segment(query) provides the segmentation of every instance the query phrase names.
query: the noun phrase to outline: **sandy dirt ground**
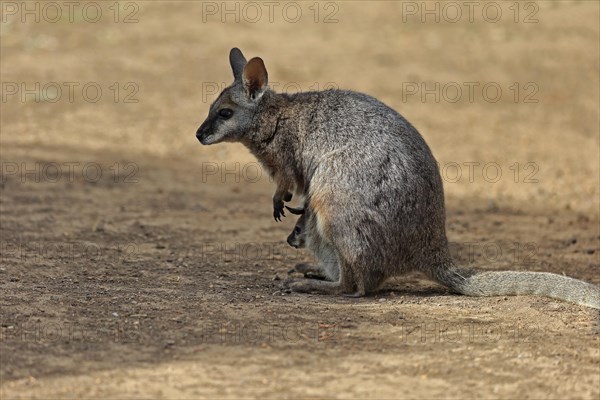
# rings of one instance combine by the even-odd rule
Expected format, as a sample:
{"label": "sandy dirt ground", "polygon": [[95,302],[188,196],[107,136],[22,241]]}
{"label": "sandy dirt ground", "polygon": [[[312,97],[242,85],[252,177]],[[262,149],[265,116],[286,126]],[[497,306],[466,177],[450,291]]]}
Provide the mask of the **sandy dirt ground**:
{"label": "sandy dirt ground", "polygon": [[399,2],[248,3],[136,1],[82,3],[70,12],[68,6],[48,7],[42,2],[2,2],[0,35],[2,96],[0,120],[1,136],[0,397],[46,399],[183,398],[508,398],[597,399],[600,395],[600,325],[597,311],[537,296],[472,298],[456,295],[416,274],[391,280],[376,294],[357,299],[288,293],[280,288],[290,266],[312,257],[285,244],[296,218],[273,222],[270,197],[274,186],[249,153],[238,145],[201,146],[194,136],[219,88],[232,81],[227,56],[231,46],[264,59],[275,91],[295,91],[339,87],[371,93],[399,111],[421,131],[440,163],[447,199],[447,227],[454,254],[463,264],[481,269],[551,271],[600,284],[599,172],[599,2],[484,2],[471,11],[459,1],[460,18],[449,3]]}

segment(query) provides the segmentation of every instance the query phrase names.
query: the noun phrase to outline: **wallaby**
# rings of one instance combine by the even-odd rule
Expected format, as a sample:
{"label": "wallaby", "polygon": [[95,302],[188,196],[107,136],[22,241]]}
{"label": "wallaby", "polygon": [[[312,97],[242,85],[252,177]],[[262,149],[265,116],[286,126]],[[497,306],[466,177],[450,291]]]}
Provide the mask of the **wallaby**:
{"label": "wallaby", "polygon": [[[291,246],[298,249],[306,247],[306,231],[305,226],[308,213],[305,208],[292,208],[285,206],[292,214],[301,215],[287,239],[287,243]],[[288,275],[297,272],[302,273],[306,278],[319,279],[323,280],[324,279],[332,280],[324,270],[324,268],[320,266],[315,266],[308,264],[300,263],[302,264],[296,264],[293,268],[288,271]]]}
{"label": "wallaby", "polygon": [[293,230],[290,234],[287,239],[287,243],[291,246],[295,248],[304,248],[306,244],[305,239],[305,221],[307,213],[305,212],[304,208],[293,208],[285,206],[292,214],[301,215],[301,216],[297,221],[295,226]]}
{"label": "wallaby", "polygon": [[[285,206],[292,214],[301,215],[301,216],[297,221],[292,231],[287,238],[287,243],[292,247],[299,249],[306,247],[306,230],[305,226],[308,213],[304,208],[293,208]],[[328,275],[324,275],[323,267],[317,267],[307,264],[298,264],[288,271],[288,275],[296,272],[303,273],[305,277],[317,277],[321,279],[327,279]]]}
{"label": "wallaby", "polygon": [[278,186],[273,197],[274,217],[278,220],[283,213],[283,202],[291,199],[290,192],[303,197],[307,214],[304,223],[306,247],[316,254],[319,265],[314,267],[326,280],[299,278],[287,280],[286,285],[293,291],[362,296],[377,289],[387,278],[411,271],[420,271],[456,292],[474,296],[519,295],[531,294],[555,298],[600,309],[600,288],[582,281],[551,273],[505,271],[501,272],[479,272],[456,265],[450,254],[445,228],[445,211],[443,185],[436,161],[424,139],[404,117],[378,100],[365,94],[343,90],[331,90],[279,95],[268,88],[268,74],[262,59],[254,58],[247,62],[240,50],[234,47],[229,57],[234,77],[234,83],[223,90],[210,107],[208,116],[195,134],[203,145],[227,141],[243,143],[272,175]]}

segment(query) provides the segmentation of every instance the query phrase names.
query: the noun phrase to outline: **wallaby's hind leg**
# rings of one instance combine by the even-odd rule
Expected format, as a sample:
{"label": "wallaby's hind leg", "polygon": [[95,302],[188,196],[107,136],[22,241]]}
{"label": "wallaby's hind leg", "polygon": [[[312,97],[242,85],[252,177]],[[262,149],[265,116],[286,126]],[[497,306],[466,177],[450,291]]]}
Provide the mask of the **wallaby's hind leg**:
{"label": "wallaby's hind leg", "polygon": [[339,280],[340,271],[339,267],[337,257],[332,246],[323,242],[319,237],[311,239],[310,245],[311,249],[315,254],[318,260],[318,265],[305,264],[305,263],[296,264],[293,268],[288,271],[289,274],[296,272],[304,274],[305,278],[313,278],[335,282]]}
{"label": "wallaby's hind leg", "polygon": [[313,293],[328,294],[333,295],[341,293],[341,287],[339,282],[334,282],[322,280],[311,279],[301,278],[296,279],[290,279],[285,282],[284,286],[290,289],[294,292],[303,293]]}
{"label": "wallaby's hind leg", "polygon": [[315,293],[336,295],[343,294],[351,294],[355,297],[359,297],[365,294],[364,288],[356,288],[351,270],[347,264],[342,264],[340,270],[340,279],[337,281],[329,281],[310,279],[290,279],[286,281],[284,285],[295,292],[308,293]]}

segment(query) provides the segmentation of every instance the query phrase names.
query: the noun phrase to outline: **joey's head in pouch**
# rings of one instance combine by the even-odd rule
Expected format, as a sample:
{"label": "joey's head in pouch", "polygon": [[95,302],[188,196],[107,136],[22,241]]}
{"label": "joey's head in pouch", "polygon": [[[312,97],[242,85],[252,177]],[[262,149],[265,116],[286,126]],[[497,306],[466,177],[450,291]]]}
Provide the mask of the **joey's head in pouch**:
{"label": "joey's head in pouch", "polygon": [[304,208],[293,208],[286,206],[286,207],[292,214],[301,215],[294,227],[293,231],[290,234],[287,239],[287,243],[291,246],[295,248],[304,248],[306,245],[306,226],[305,228],[306,214]]}

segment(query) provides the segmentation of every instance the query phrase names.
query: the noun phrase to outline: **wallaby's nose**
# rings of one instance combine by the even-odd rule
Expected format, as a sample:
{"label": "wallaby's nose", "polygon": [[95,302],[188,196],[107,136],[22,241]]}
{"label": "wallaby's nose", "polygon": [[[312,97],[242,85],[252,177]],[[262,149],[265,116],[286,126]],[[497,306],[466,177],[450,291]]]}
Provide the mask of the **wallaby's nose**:
{"label": "wallaby's nose", "polygon": [[196,138],[203,144],[203,139],[205,139],[207,135],[208,127],[208,125],[205,121],[197,130],[196,134]]}
{"label": "wallaby's nose", "polygon": [[294,242],[293,244],[293,239],[294,239],[292,235],[290,235],[289,237],[288,235],[287,242],[291,247],[298,248],[296,244]]}
{"label": "wallaby's nose", "polygon": [[204,131],[205,130],[203,126],[201,126],[197,129],[196,133],[196,137],[200,142]]}

